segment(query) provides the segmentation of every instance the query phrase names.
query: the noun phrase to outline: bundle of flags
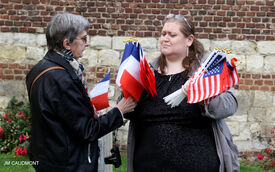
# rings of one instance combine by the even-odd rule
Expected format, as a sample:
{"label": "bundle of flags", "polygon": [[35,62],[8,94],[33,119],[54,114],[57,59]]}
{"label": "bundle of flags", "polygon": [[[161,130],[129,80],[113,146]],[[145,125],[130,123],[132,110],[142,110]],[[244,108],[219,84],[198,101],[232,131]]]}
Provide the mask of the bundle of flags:
{"label": "bundle of flags", "polygon": [[109,107],[108,93],[110,78],[110,70],[107,75],[92,89],[89,93],[91,104],[93,107],[95,111],[96,116],[100,116],[100,115],[97,111],[101,110],[105,108]]}
{"label": "bundle of flags", "polygon": [[127,98],[131,96],[137,101],[139,101],[139,99],[144,89],[153,96],[157,94],[155,88],[155,79],[153,73],[148,64],[144,55],[142,48],[140,44],[136,39],[133,38],[125,41],[126,42],[122,59],[117,76],[116,80],[116,84],[120,87],[123,93],[125,98]]}
{"label": "bundle of flags", "polygon": [[[217,49],[212,52],[201,65],[194,74],[191,79],[189,84],[188,91],[188,103],[196,103],[204,100],[205,105],[209,104],[211,100],[221,93],[235,86],[239,81],[239,77],[237,72],[235,63],[237,60],[236,58],[232,58],[228,63],[226,59],[227,54],[231,53],[231,51],[225,48],[226,49]],[[179,105],[182,100],[186,97],[180,89],[164,98],[165,102],[172,107]]]}

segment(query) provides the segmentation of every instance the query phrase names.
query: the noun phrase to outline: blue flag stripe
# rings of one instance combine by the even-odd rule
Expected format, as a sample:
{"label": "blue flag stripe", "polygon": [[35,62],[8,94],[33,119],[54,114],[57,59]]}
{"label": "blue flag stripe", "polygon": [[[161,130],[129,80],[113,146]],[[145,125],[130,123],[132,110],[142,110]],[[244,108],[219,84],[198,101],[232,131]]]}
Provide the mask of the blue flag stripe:
{"label": "blue flag stripe", "polygon": [[226,59],[222,60],[218,63],[220,64],[215,64],[215,66],[212,66],[211,64],[211,69],[209,66],[209,71],[208,69],[207,73],[204,74],[203,78],[205,78],[211,76],[217,75],[222,73],[223,69],[223,64]]}
{"label": "blue flag stripe", "polygon": [[99,82],[104,82],[110,80],[110,72],[108,72],[108,74]]}
{"label": "blue flag stripe", "polygon": [[125,47],[121,63],[123,63],[123,61],[124,61],[131,55],[138,61],[140,61],[139,52],[139,44],[137,48],[137,45],[139,43],[135,42],[127,42],[125,45]]}

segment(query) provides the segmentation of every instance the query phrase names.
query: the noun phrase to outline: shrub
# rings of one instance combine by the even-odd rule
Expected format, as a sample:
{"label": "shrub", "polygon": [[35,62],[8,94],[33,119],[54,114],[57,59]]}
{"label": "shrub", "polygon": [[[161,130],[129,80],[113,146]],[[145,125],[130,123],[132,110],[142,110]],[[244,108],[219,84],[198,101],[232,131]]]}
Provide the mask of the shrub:
{"label": "shrub", "polygon": [[30,133],[31,131],[31,121],[30,108],[29,103],[25,104],[24,102],[20,101],[19,101],[14,97],[13,97],[8,104],[8,105],[5,110],[4,114],[0,115],[0,152],[14,152],[16,156],[23,155],[27,155],[27,148],[29,144]]}
{"label": "shrub", "polygon": [[270,131],[273,137],[272,136],[271,141],[269,147],[265,148],[261,153],[257,155],[257,160],[256,165],[260,167],[265,170],[269,170],[274,168],[275,166],[275,145],[274,130],[272,130]]}

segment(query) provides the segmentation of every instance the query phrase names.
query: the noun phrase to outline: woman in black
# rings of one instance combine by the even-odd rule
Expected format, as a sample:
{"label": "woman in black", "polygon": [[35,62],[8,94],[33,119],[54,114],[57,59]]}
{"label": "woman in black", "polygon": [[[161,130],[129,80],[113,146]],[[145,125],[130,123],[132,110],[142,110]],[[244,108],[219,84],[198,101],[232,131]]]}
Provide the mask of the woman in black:
{"label": "woman in black", "polygon": [[[221,165],[216,146],[212,123],[215,119],[204,116],[206,106],[202,102],[194,104],[187,104],[187,97],[181,102],[179,106],[172,108],[165,103],[163,98],[181,88],[186,93],[189,84],[188,80],[199,66],[204,52],[203,45],[194,38],[194,26],[190,20],[181,15],[171,15],[167,16],[161,33],[160,42],[161,53],[160,57],[151,64],[155,77],[155,85],[157,92],[157,96],[153,97],[144,91],[134,111],[135,115],[130,115],[130,122],[128,142],[127,167],[127,172],[144,172],[148,171],[153,172],[213,172],[224,171],[224,166]],[[224,113],[232,115],[237,110],[237,103],[233,94],[224,93],[220,100],[230,100],[230,103],[234,105],[231,109],[224,109]],[[213,106],[210,101],[209,107]]]}
{"label": "woman in black", "polygon": [[89,46],[88,37],[88,30],[90,26],[88,20],[81,16],[68,13],[60,13],[53,17],[48,25],[46,34],[48,50],[46,54],[30,71],[26,77],[26,81],[31,108],[32,120],[32,129],[30,146],[28,152],[31,161],[40,162],[34,166],[35,170],[39,172],[97,172],[98,156],[98,139],[123,125],[123,114],[135,107],[136,103],[133,98],[123,99],[111,110],[101,117],[96,119],[94,109],[90,103],[90,99],[87,93],[88,88],[83,76],[84,68],[82,64],[78,61],[83,55],[85,48]]}

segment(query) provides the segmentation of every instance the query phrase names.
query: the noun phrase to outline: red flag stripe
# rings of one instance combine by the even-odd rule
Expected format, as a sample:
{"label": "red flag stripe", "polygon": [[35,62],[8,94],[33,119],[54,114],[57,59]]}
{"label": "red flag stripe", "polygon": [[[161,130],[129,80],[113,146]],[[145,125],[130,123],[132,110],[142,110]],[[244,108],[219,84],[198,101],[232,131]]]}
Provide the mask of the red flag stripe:
{"label": "red flag stripe", "polygon": [[205,99],[207,97],[208,91],[208,85],[207,81],[208,83],[208,78],[203,80],[203,86],[204,90],[203,93],[204,91],[204,96],[203,96],[201,101]]}
{"label": "red flag stripe", "polygon": [[104,94],[102,94],[100,95],[92,98],[91,101],[92,103],[95,107],[97,111],[105,108],[109,107],[109,102],[105,100],[108,100],[108,92]]}
{"label": "red flag stripe", "polygon": [[128,96],[128,94],[132,96],[137,100],[135,101],[139,101],[139,99],[144,89],[140,82],[139,82],[126,70],[125,69],[122,75],[120,80],[121,86],[122,89],[128,92],[124,94],[125,98],[129,97]]}
{"label": "red flag stripe", "polygon": [[198,82],[197,86],[198,85],[197,91],[198,89],[198,95],[197,100],[198,98],[197,102],[199,102],[202,96],[202,92],[203,93],[201,89],[203,87],[201,85],[202,77],[198,80],[197,84]]}
{"label": "red flag stripe", "polygon": [[213,96],[216,95],[218,94],[216,93],[218,93],[220,89],[220,85],[219,80],[220,82],[220,76],[215,75],[214,78],[214,83],[215,87],[213,88],[215,88],[215,92]]}

